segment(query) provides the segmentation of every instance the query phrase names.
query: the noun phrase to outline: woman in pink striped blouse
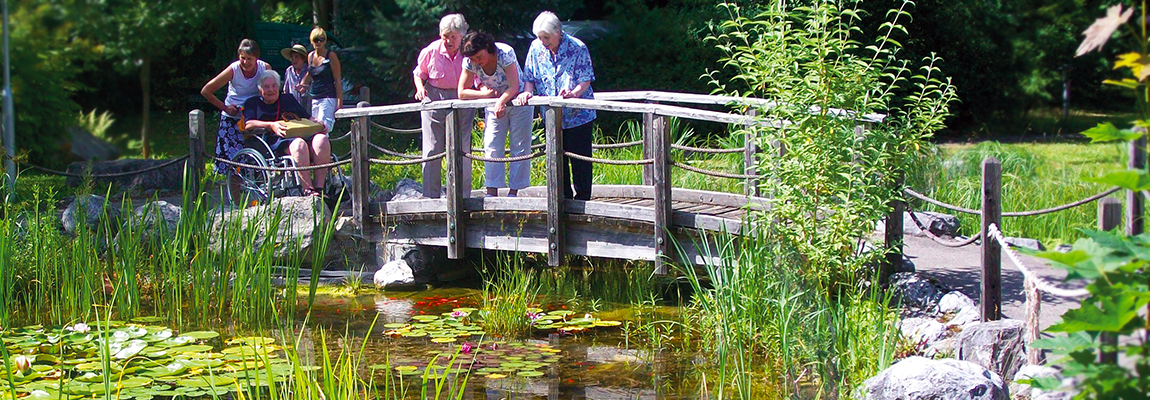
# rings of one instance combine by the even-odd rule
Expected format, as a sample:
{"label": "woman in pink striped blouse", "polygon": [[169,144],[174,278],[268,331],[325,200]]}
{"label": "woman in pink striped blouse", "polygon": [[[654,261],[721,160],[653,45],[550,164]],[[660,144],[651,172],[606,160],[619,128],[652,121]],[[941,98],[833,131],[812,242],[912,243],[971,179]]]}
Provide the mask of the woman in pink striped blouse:
{"label": "woman in pink striped blouse", "polygon": [[[439,25],[439,34],[440,38],[421,50],[413,73],[416,92],[415,99],[424,102],[458,99],[457,89],[464,57],[460,52],[462,37],[468,32],[468,25],[462,14],[448,14],[441,19]],[[425,158],[445,151],[445,137],[446,119],[449,114],[449,109],[421,111],[422,145],[422,153]],[[441,181],[442,169],[441,160],[424,162],[423,169],[423,195],[427,198],[440,198],[442,191]],[[475,109],[461,109],[456,111],[459,133],[463,138],[463,152],[470,152],[471,134],[475,116]],[[466,161],[463,165],[463,180],[461,184],[465,198],[470,196],[471,182],[471,163]]]}

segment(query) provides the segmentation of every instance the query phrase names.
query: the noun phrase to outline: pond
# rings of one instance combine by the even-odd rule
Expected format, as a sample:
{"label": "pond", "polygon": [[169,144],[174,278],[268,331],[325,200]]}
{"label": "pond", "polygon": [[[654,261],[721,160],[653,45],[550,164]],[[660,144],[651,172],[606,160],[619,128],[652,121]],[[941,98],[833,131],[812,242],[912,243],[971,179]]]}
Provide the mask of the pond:
{"label": "pond", "polygon": [[121,399],[207,398],[236,395],[237,390],[249,396],[276,398],[267,388],[269,381],[291,384],[291,374],[316,376],[316,385],[334,384],[331,379],[344,379],[353,370],[368,397],[349,392],[347,398],[436,398],[436,391],[457,399],[620,399],[699,398],[701,372],[706,363],[705,355],[676,349],[686,348],[680,331],[654,321],[680,320],[679,307],[649,303],[641,305],[592,302],[590,308],[571,302],[546,302],[528,310],[533,325],[528,337],[516,340],[496,338],[483,330],[481,320],[484,293],[478,289],[448,288],[416,292],[383,292],[365,289],[352,296],[318,294],[309,314],[304,299],[294,320],[263,329],[239,329],[234,326],[168,328],[161,317],[143,317],[125,321],[90,321],[59,327],[32,326],[3,330],[7,364],[0,368],[20,397],[29,399],[94,397],[107,390]]}

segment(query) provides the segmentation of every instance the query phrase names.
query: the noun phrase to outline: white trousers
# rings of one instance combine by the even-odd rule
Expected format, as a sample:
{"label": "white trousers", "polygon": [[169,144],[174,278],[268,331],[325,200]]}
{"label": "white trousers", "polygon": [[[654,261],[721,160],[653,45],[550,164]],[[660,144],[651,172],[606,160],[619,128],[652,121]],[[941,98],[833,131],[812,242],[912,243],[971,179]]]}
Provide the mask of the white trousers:
{"label": "white trousers", "polygon": [[[488,108],[485,113],[484,147],[486,158],[507,158],[506,147],[509,143],[511,157],[527,155],[531,152],[533,106],[507,106],[505,115],[498,119],[492,109]],[[531,160],[510,162],[509,182],[505,182],[505,163],[499,162],[485,162],[485,187],[500,188],[508,187],[516,190],[526,188],[530,182]]]}

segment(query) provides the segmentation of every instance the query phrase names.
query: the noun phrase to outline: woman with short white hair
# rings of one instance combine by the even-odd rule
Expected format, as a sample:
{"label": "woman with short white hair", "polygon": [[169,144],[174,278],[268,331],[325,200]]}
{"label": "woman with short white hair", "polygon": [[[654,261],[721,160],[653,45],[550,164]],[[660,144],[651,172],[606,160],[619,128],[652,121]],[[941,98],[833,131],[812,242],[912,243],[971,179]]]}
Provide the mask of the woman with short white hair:
{"label": "woman with short white hair", "polygon": [[[331,146],[327,135],[321,132],[306,138],[287,138],[285,121],[297,119],[317,119],[291,95],[280,95],[281,77],[275,70],[267,69],[257,77],[259,96],[250,98],[244,102],[242,111],[243,121],[241,130],[265,130],[264,140],[276,155],[287,155],[294,160],[297,167],[304,167],[331,162]],[[298,176],[300,180],[301,188],[305,195],[322,196],[327,171],[323,169],[312,171],[299,171]]]}
{"label": "woman with short white hair", "polygon": [[[460,51],[461,40],[470,28],[461,14],[450,14],[441,18],[439,25],[439,39],[434,41],[420,51],[413,74],[415,86],[415,99],[424,102],[458,99],[457,87],[463,69],[462,65],[464,57]],[[421,111],[422,155],[428,157],[445,152],[445,141],[446,119],[451,110],[447,109]],[[423,196],[429,198],[440,198],[442,190],[442,160],[436,160],[423,163]],[[462,152],[470,152],[471,139],[470,135],[475,117],[475,109],[457,109],[456,112],[458,133],[464,136]],[[471,163],[463,163],[463,179],[464,197],[470,197],[471,181]]]}
{"label": "woman with short white hair", "polygon": [[[557,16],[549,11],[544,11],[534,21],[533,32],[537,37],[531,44],[525,61],[523,79],[526,85],[516,100],[516,104],[525,104],[533,95],[556,96],[563,98],[594,99],[591,82],[595,80],[591,59],[586,45],[578,39],[562,32],[561,24]],[[562,109],[563,150],[588,157],[592,156],[592,121],[597,117],[593,109]],[[563,163],[569,163],[570,168],[564,168],[563,185],[565,197],[583,200],[590,200],[593,172],[593,163],[564,156]],[[574,191],[572,191],[572,180],[574,180]]]}

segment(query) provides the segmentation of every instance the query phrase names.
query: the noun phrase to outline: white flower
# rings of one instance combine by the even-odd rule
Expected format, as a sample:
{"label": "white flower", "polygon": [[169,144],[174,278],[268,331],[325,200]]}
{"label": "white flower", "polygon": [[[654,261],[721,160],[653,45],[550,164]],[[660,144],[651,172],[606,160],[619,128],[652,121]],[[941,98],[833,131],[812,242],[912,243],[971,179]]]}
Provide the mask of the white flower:
{"label": "white flower", "polygon": [[78,333],[86,333],[91,330],[90,326],[85,323],[79,323],[67,328],[67,330]]}
{"label": "white flower", "polygon": [[22,355],[18,355],[13,358],[14,365],[20,372],[27,371],[32,366],[33,360],[26,356]]}

